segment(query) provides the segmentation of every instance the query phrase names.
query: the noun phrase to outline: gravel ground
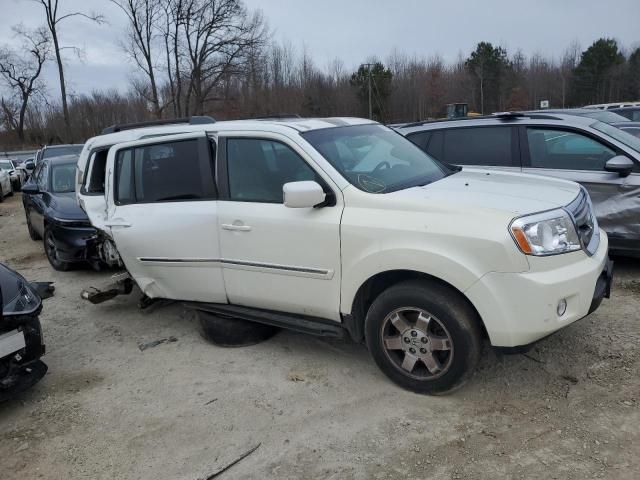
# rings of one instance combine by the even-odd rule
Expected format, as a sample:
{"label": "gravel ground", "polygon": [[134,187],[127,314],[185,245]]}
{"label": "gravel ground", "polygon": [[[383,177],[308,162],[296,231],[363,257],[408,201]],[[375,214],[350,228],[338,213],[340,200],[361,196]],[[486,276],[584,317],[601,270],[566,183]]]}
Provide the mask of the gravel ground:
{"label": "gravel ground", "polygon": [[[210,345],[202,338],[192,313],[175,304],[147,311],[137,309],[138,292],[94,307],[79,298],[81,288],[104,283],[111,273],[77,269],[66,273],[53,271],[46,261],[41,243],[29,240],[19,193],[0,205],[0,259],[32,280],[54,280],[57,294],[46,302],[41,316],[48,352],[44,359],[50,371],[38,385],[15,400],[0,405],[0,477],[4,479],[205,479],[258,444],[257,449],[218,478],[337,479],[463,479],[496,478],[573,479],[597,478],[640,479],[640,325],[640,261],[617,259],[614,292],[596,313],[543,341],[526,355],[499,356],[487,347],[476,375],[465,387],[451,396],[433,397],[412,394],[391,384],[373,364],[364,346],[284,332],[254,347],[224,349]],[[141,351],[140,344],[168,338],[175,339]]]}

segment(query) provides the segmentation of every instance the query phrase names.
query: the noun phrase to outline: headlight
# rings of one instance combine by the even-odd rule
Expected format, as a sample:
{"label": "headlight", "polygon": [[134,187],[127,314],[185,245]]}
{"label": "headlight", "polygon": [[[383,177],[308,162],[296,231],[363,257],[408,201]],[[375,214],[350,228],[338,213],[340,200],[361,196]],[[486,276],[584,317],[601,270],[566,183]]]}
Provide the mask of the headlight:
{"label": "headlight", "polygon": [[564,253],[580,250],[582,247],[573,222],[567,213],[561,209],[550,211],[518,218],[511,223],[511,232],[516,243],[522,252],[529,255],[542,256]]}

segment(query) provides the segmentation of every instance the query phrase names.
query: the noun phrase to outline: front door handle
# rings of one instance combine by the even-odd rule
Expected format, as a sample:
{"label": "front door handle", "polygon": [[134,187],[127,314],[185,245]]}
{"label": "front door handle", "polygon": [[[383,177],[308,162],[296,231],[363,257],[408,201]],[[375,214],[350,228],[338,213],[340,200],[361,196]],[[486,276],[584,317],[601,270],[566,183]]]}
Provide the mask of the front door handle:
{"label": "front door handle", "polygon": [[107,221],[103,225],[110,227],[117,227],[128,228],[132,226],[132,224],[122,219],[113,219],[115,220]]}
{"label": "front door handle", "polygon": [[227,224],[222,224],[222,229],[232,231],[249,231],[253,228],[252,227],[247,225]]}

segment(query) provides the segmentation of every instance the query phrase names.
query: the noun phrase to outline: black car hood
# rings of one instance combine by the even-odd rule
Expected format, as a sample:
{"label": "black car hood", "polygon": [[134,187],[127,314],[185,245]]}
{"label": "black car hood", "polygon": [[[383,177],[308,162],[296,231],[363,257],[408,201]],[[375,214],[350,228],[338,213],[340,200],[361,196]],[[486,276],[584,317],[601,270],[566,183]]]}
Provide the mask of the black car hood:
{"label": "black car hood", "polygon": [[0,296],[2,300],[2,315],[0,315],[0,320],[4,317],[27,314],[31,313],[39,308],[41,304],[41,300],[31,287],[24,277],[6,266],[0,263]]}
{"label": "black car hood", "polygon": [[69,192],[67,193],[51,193],[49,206],[56,217],[67,220],[89,221],[87,216],[77,203],[75,192]]}

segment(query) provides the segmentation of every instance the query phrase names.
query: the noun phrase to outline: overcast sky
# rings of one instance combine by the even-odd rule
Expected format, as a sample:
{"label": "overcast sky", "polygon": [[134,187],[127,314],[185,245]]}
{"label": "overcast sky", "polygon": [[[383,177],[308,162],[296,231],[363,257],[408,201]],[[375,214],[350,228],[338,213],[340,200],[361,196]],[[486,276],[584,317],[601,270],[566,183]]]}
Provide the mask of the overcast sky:
{"label": "overcast sky", "polygon": [[[276,40],[289,41],[299,52],[305,47],[317,65],[323,67],[336,57],[341,58],[347,68],[352,68],[374,55],[384,60],[394,48],[411,55],[427,57],[438,53],[447,61],[454,61],[461,51],[466,57],[479,41],[486,40],[506,47],[510,54],[519,48],[528,55],[538,52],[557,58],[572,41],[577,40],[583,49],[601,36],[614,37],[624,47],[640,46],[638,23],[640,19],[640,0],[354,0],[244,0],[249,8],[262,10]],[[102,13],[108,20],[108,25],[97,26],[79,18],[67,20],[61,27],[62,44],[81,47],[84,51],[84,59],[75,58],[70,51],[66,53],[67,77],[71,93],[87,93],[93,89],[116,88],[125,89],[134,70],[119,46],[126,24],[121,12],[107,0],[60,0],[63,11],[77,10]],[[33,28],[44,22],[42,8],[31,0],[0,0],[0,44],[15,42],[10,27],[20,22]],[[52,93],[58,89],[54,65],[48,65],[45,78]]]}

